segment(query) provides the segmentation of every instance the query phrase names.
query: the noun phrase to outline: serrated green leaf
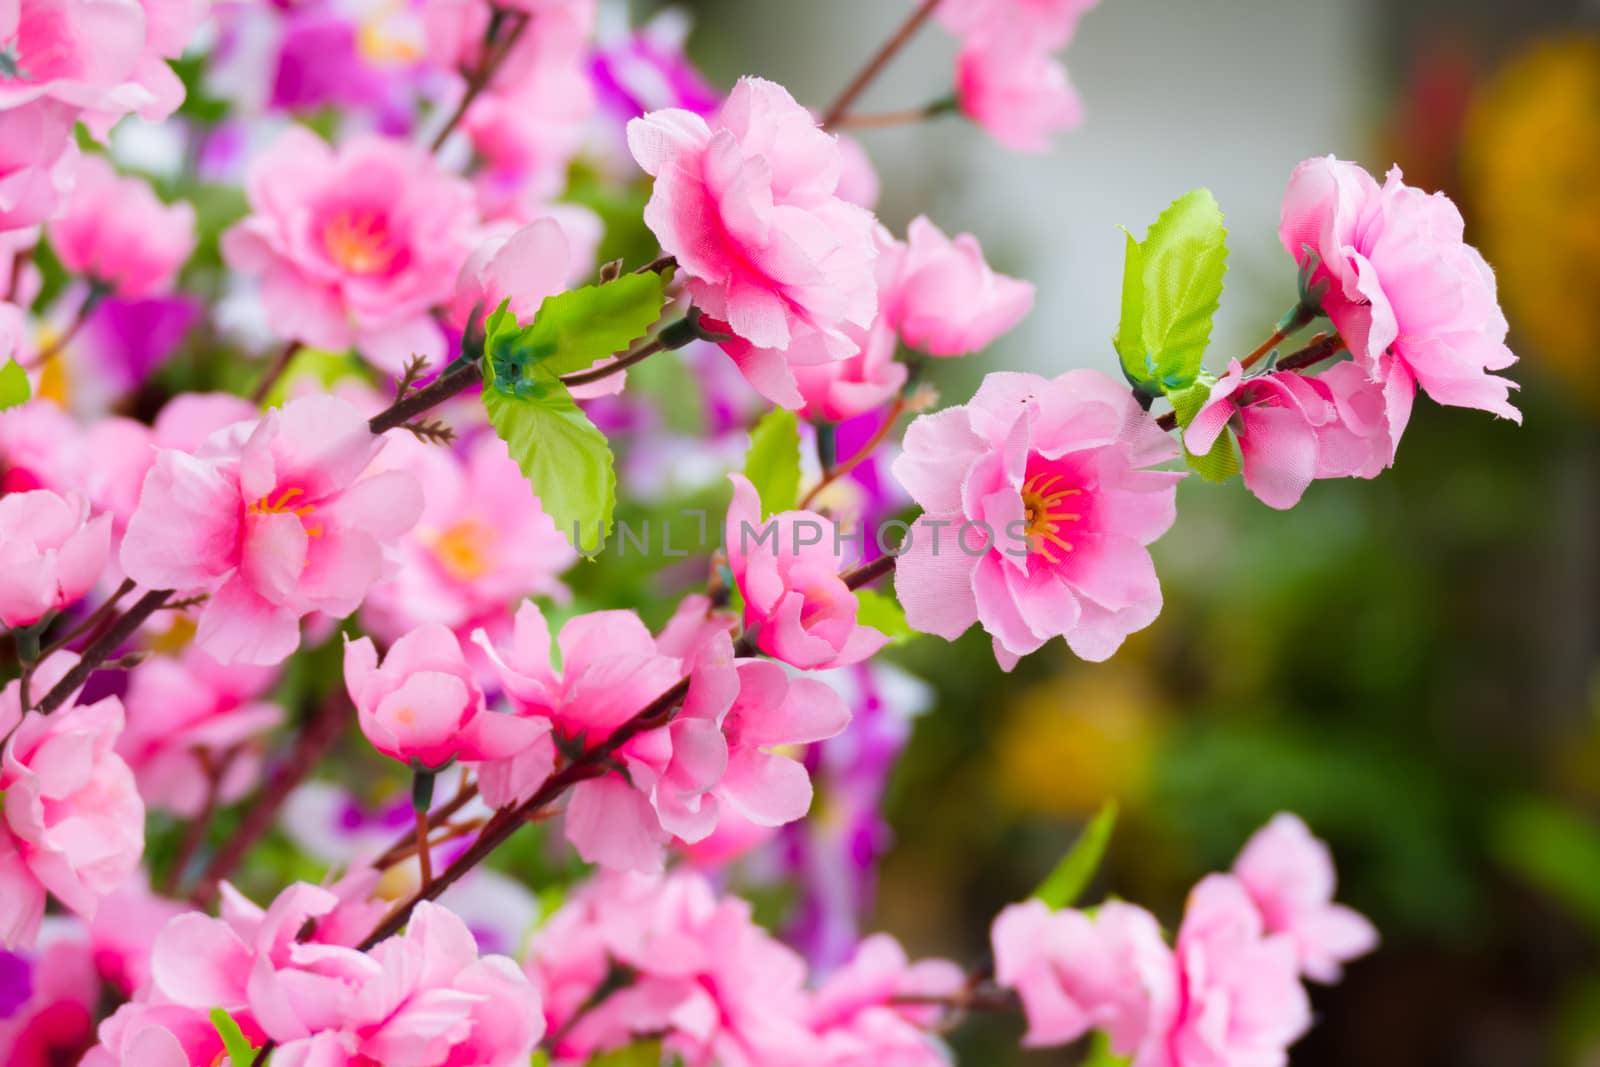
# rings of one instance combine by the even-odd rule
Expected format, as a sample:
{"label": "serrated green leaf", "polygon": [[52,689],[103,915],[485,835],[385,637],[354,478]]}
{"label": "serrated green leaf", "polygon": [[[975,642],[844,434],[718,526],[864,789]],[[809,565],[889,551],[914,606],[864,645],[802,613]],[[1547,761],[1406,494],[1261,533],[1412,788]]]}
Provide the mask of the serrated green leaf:
{"label": "serrated green leaf", "polygon": [[660,1040],[653,1040],[629,1045],[623,1048],[595,1055],[588,1060],[586,1067],[659,1067],[662,1055],[662,1044]]}
{"label": "serrated green leaf", "polygon": [[580,552],[597,553],[609,535],[616,503],[616,480],[613,455],[605,436],[585,415],[559,380],[539,378],[536,389],[524,395],[511,395],[497,388],[491,372],[482,396],[489,420],[530,482],[544,510]]}
{"label": "serrated green leaf", "polygon": [[1165,389],[1180,388],[1192,381],[1200,370],[1222,293],[1228,255],[1222,213],[1210,191],[1201,188],[1184,195],[1170,205],[1150,228],[1143,243],[1129,237],[1117,347],[1126,371],[1137,382]]}
{"label": "serrated green leaf", "polygon": [[13,359],[0,366],[0,411],[26,403],[31,397],[31,387],[24,369]]}
{"label": "serrated green leaf", "polygon": [[746,456],[744,473],[758,491],[764,517],[793,509],[797,506],[801,476],[800,441],[797,416],[791,411],[777,407],[761,418],[751,433],[751,445]]}
{"label": "serrated green leaf", "polygon": [[1034,892],[1033,896],[1054,910],[1065,908],[1076,902],[1091,882],[1103,859],[1115,827],[1118,809],[1115,801],[1108,801],[1086,827],[1072,848]]}
{"label": "serrated green leaf", "polygon": [[211,1010],[209,1017],[223,1043],[225,1052],[234,1067],[253,1067],[258,1049],[245,1038],[239,1026],[230,1013],[220,1006]]}
{"label": "serrated green leaf", "polygon": [[907,623],[903,609],[895,598],[877,590],[869,588],[863,588],[856,591],[858,602],[857,622],[862,625],[869,626],[885,634],[894,643],[914,636],[914,632]]}
{"label": "serrated green leaf", "polygon": [[658,273],[627,274],[608,282],[553,295],[543,301],[530,324],[518,324],[512,316],[497,311],[486,326],[485,353],[504,391],[521,392],[521,385],[539,374],[554,377],[586,370],[597,361],[626,350],[659,319],[664,300],[664,277]]}

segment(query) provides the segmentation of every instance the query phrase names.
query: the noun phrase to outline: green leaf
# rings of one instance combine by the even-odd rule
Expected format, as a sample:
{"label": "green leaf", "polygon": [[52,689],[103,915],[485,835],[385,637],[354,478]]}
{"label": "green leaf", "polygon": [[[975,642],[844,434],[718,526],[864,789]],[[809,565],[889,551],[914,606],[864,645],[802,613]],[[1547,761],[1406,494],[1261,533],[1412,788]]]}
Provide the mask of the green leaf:
{"label": "green leaf", "polygon": [[1210,340],[1213,320],[1221,299],[1228,255],[1222,212],[1210,191],[1201,188],[1179,198],[1151,225],[1144,242],[1135,242],[1129,234],[1117,347],[1126,373],[1147,392],[1184,387],[1198,375]]}
{"label": "green leaf", "polygon": [[1494,819],[1491,836],[1493,851],[1502,864],[1561,903],[1571,913],[1600,932],[1600,826],[1544,800],[1524,800],[1509,806]]}
{"label": "green leaf", "polygon": [[580,552],[592,555],[599,551],[610,532],[616,504],[616,480],[613,455],[604,435],[587,417],[560,382],[541,375],[527,395],[511,395],[498,388],[491,370],[482,396],[489,420],[530,482],[544,510]]}
{"label": "green leaf", "polygon": [[751,434],[751,445],[746,457],[744,472],[758,491],[764,517],[794,509],[798,501],[801,475],[800,442],[797,417],[794,412],[777,408],[762,417]]}
{"label": "green leaf", "polygon": [[1109,1039],[1103,1032],[1097,1031],[1091,1037],[1086,1057],[1080,1062],[1079,1067],[1127,1067],[1132,1062],[1129,1058],[1117,1056],[1111,1051]]}
{"label": "green leaf", "polygon": [[511,314],[496,312],[487,324],[486,355],[505,391],[521,393],[524,385],[538,375],[556,377],[585,370],[600,359],[625,351],[658,321],[664,301],[664,278],[660,273],[648,272],[641,274],[627,274],[606,283],[553,295],[544,300],[530,325],[519,325]]}
{"label": "green leaf", "polygon": [[632,1044],[626,1047],[595,1055],[588,1060],[586,1067],[659,1067],[662,1055],[662,1044],[660,1039]]}
{"label": "green leaf", "polygon": [[[1242,459],[1232,429],[1225,427],[1212,446],[1209,452],[1201,456],[1193,455],[1184,444],[1185,457],[1189,467],[1206,480],[1219,483],[1227,481],[1242,471]],[[1188,388],[1168,391],[1167,396],[1173,406],[1180,427],[1186,429],[1206,403],[1215,380],[1210,374],[1200,373]]]}
{"label": "green leaf", "polygon": [[1086,827],[1072,848],[1034,892],[1033,896],[1054,910],[1071,906],[1087,888],[1099,867],[1109,844],[1117,818],[1117,804],[1113,801],[1108,801]]}
{"label": "green leaf", "polygon": [[225,1052],[234,1067],[253,1067],[258,1049],[245,1038],[238,1024],[225,1009],[218,1007],[211,1010],[209,1017],[223,1043]]}
{"label": "green leaf", "polygon": [[914,632],[907,623],[903,609],[896,599],[886,594],[870,588],[863,588],[856,591],[858,602],[857,622],[878,630],[890,638],[893,643],[915,636]]}
{"label": "green leaf", "polygon": [[14,360],[8,360],[0,369],[0,411],[26,403],[31,398],[31,387],[24,369]]}

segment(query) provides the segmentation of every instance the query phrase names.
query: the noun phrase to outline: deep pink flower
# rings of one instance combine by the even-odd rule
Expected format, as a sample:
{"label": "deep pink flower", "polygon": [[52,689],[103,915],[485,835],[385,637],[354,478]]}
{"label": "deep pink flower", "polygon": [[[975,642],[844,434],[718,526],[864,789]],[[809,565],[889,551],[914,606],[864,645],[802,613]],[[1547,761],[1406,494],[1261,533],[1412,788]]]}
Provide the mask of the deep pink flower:
{"label": "deep pink flower", "polygon": [[[88,705],[69,704],[50,715],[20,711],[20,684],[13,680],[0,693],[0,736],[11,735],[0,755],[0,795],[4,818],[0,825],[0,948],[31,944],[39,928],[47,893],[81,916],[92,917],[99,899],[117,889],[137,868],[144,846],[144,807],[130,770],[114,750],[124,724],[123,706],[112,696]],[[47,658],[35,671],[33,693],[45,693],[77,663],[77,656],[61,651]]]}
{"label": "deep pink flower", "polygon": [[784,752],[836,736],[850,723],[850,711],[838,693],[817,678],[793,677],[777,664],[761,660],[742,660],[737,663],[737,696],[718,722],[728,749],[726,771],[712,792],[740,816],[758,825],[783,825],[803,817],[810,808],[813,792],[805,765]]}
{"label": "deep pink flower", "polygon": [[924,216],[918,216],[908,227],[907,242],[893,290],[893,299],[884,303],[900,336],[909,347],[934,356],[957,356],[979,351],[1016,325],[1033,307],[1034,285],[994,272],[986,262],[976,236],[964,233],[950,239]]}
{"label": "deep pink flower", "polygon": [[118,751],[133,769],[146,805],[187,818],[197,817],[212,794],[218,804],[231,804],[243,798],[259,782],[264,736],[284,719],[283,708],[260,699],[278,676],[272,669],[235,664],[225,668],[203,652],[192,647],[178,657],[155,657],[139,665],[130,675],[124,699],[130,725],[119,740]]}
{"label": "deep pink flower", "polygon": [[997,984],[1017,991],[1029,1025],[1023,1044],[1030,1047],[1053,1047],[1074,1042],[1093,1030],[1105,1030],[1117,1055],[1129,1055],[1151,1041],[1152,1029],[1173,1012],[1177,995],[1175,963],[1155,918],[1138,907],[1115,901],[1102,905],[1093,918],[1076,910],[1053,911],[1039,900],[1031,900],[1002,910],[992,926],[992,943]]}
{"label": "deep pink flower", "polygon": [[445,338],[429,309],[451,301],[476,222],[471,186],[447,172],[421,147],[377,137],[363,137],[335,150],[307,130],[295,126],[282,135],[252,167],[247,184],[253,214],[223,234],[223,254],[232,269],[261,278],[261,296],[274,329],[284,337],[335,351],[353,346],[378,367],[397,373],[412,355],[422,355],[439,364],[446,350]]}
{"label": "deep pink flower", "polygon": [[838,359],[848,355],[858,346],[843,332],[847,324],[867,328],[876,312],[872,214],[838,197],[841,163],[838,145],[782,87],[755,77],[741,79],[712,123],[682,109],[660,110],[628,124],[628,140],[636,161],[657,180],[644,217],[666,253],[676,256],[696,305],[754,347],[782,351],[807,330],[818,332]]}
{"label": "deep pink flower", "polygon": [[745,601],[745,624],[754,632],[758,647],[773,657],[805,670],[848,666],[872,656],[888,641],[882,633],[857,622],[858,600],[840,575],[845,559],[839,532],[829,520],[811,511],[788,511],[763,520],[759,497],[753,485],[742,475],[732,474],[734,490],[725,525],[725,549],[733,577]]}
{"label": "deep pink flower", "polygon": [[67,918],[48,919],[34,952],[15,956],[0,950],[0,1061],[11,1067],[52,1067],[64,1063],[74,1063],[95,1041],[95,1014],[101,991],[90,946],[80,924]]}
{"label": "deep pink flower", "polygon": [[461,451],[439,448],[408,437],[398,437],[384,450],[383,463],[411,473],[422,487],[423,509],[415,528],[398,541],[393,569],[371,592],[362,609],[362,618],[378,638],[390,640],[425,623],[443,624],[463,636],[478,626],[496,625],[505,619],[508,606],[533,594],[566,599],[567,591],[558,576],[577,560],[577,554],[529,489],[526,477],[510,458],[505,443],[492,434],[481,434]]}
{"label": "deep pink flower", "polygon": [[1313,253],[1318,259],[1309,284],[1328,284],[1322,305],[1369,379],[1388,380],[1382,358],[1388,353],[1437,403],[1483,409],[1520,422],[1520,415],[1508,399],[1514,383],[1489,372],[1504,370],[1517,360],[1504,343],[1509,327],[1499,307],[1493,273],[1476,249],[1464,243],[1464,225],[1458,208],[1443,194],[1428,195],[1404,184],[1399,168],[1393,168],[1382,187],[1361,167],[1328,157],[1304,161],[1293,173],[1284,199],[1280,236],[1285,247],[1304,267]]}
{"label": "deep pink flower", "polygon": [[111,517],[103,514],[90,517],[88,502],[75,495],[62,496],[43,489],[0,496],[0,624],[7,628],[26,627],[82,598],[94,585],[104,571],[110,551]]}
{"label": "deep pink flower", "polygon": [[64,211],[47,226],[51,243],[67,270],[90,277],[124,298],[147,297],[170,289],[179,270],[193,252],[196,244],[194,207],[185,202],[165,205],[143,179],[120,176],[105,156],[84,156],[76,170],[76,185]]}
{"label": "deep pink flower", "polygon": [[1099,661],[1113,654],[1127,635],[1149,625],[1161,611],[1161,592],[1146,546],[1162,535],[1175,520],[1175,487],[1182,473],[1145,469],[1175,457],[1178,447],[1120,384],[1095,371],[1077,369],[1054,379],[1015,373],[990,374],[969,404],[918,418],[907,431],[904,450],[891,469],[925,512],[909,529],[897,566],[896,590],[912,627],[953,640],[977,621],[993,636],[996,656],[1005,668],[1060,635],[1079,657]]}
{"label": "deep pink flower", "polygon": [[414,525],[422,503],[413,477],[397,470],[362,476],[383,444],[352,404],[330,395],[316,395],[268,411],[258,422],[233,425],[213,435],[195,454],[169,449],[158,452],[125,535],[120,558],[127,575],[145,586],[211,593],[198,620],[198,646],[220,662],[277,663],[293,652],[299,641],[298,620],[315,610],[340,618],[353,612],[382,571],[381,549]]}
{"label": "deep pink flower", "polygon": [[1293,814],[1281,813],[1253,835],[1235,861],[1234,874],[1260,910],[1267,933],[1286,935],[1295,945],[1303,974],[1325,984],[1339,981],[1343,963],[1374,950],[1378,941],[1377,931],[1367,919],[1348,907],[1333,903],[1336,875],[1329,847],[1312,835],[1305,823]]}
{"label": "deep pink flower", "polygon": [[38,100],[10,109],[0,108],[0,232],[33,226],[53,216],[72,187],[79,157],[70,137],[76,114],[71,108],[53,100]]}
{"label": "deep pink flower", "polygon": [[386,651],[381,664],[370,637],[346,643],[344,665],[346,686],[357,709],[362,730],[377,750],[401,762],[435,771],[458,759],[471,762],[504,759],[529,746],[543,732],[526,719],[489,711],[455,635],[439,624],[428,624],[401,637]]}
{"label": "deep pink flower", "polygon": [[1048,151],[1050,135],[1079,126],[1084,115],[1081,100],[1069,81],[1065,68],[1038,44],[1016,31],[970,41],[958,55],[956,80],[960,109],[1004,146],[1023,153]]}
{"label": "deep pink flower", "polygon": [[966,976],[958,965],[941,959],[910,963],[900,945],[890,936],[881,934],[863,939],[851,960],[818,989],[812,999],[808,1021],[822,1043],[823,1055],[818,1061],[826,1067],[942,1067],[949,1062],[947,1053],[931,1036],[941,1010],[937,1006],[896,1003],[900,998],[957,996],[966,985]]}

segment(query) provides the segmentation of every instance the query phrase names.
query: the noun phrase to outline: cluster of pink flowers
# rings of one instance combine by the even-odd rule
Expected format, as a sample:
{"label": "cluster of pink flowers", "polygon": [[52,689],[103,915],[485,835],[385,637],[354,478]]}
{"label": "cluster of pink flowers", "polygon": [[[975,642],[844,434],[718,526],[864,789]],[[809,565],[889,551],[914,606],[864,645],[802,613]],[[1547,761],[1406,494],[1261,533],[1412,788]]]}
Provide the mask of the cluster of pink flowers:
{"label": "cluster of pink flowers", "polygon": [[1209,875],[1193,889],[1173,946],[1165,944],[1158,920],[1136,905],[1111,900],[1093,911],[1053,911],[1038,899],[1007,908],[995,921],[992,933],[996,981],[1020,995],[1030,1025],[1025,1042],[1035,1047],[1069,1044],[1094,1029],[1106,1032],[1112,1051],[1140,1067],[1199,1067],[1287,1063],[1287,1049],[1309,1029],[1312,1011],[1300,978],[1337,982],[1341,964],[1373,950],[1377,933],[1361,915],[1332,901],[1335,875],[1327,848],[1293,815],[1279,815],[1249,841],[1231,874]]}

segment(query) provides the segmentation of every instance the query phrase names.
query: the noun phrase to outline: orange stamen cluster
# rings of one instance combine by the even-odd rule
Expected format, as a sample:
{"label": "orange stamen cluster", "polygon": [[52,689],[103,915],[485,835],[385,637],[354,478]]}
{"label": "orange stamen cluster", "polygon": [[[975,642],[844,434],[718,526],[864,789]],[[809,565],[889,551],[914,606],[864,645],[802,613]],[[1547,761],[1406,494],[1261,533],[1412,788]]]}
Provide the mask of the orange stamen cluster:
{"label": "orange stamen cluster", "polygon": [[323,242],[330,256],[342,268],[355,274],[373,274],[386,270],[394,261],[398,251],[390,244],[387,225],[377,212],[369,210],[346,210],[340,212],[327,222],[322,231]]}
{"label": "orange stamen cluster", "polygon": [[1063,479],[1063,475],[1043,473],[1034,476],[1025,482],[1021,493],[1029,543],[1033,551],[1043,556],[1050,563],[1060,563],[1060,557],[1052,553],[1052,547],[1067,553],[1073,551],[1074,545],[1061,536],[1061,530],[1066,524],[1082,520],[1082,514],[1065,510],[1061,503],[1071,497],[1081,495],[1081,489],[1057,489]]}
{"label": "orange stamen cluster", "polygon": [[[248,506],[247,513],[255,515],[280,514],[292,514],[302,519],[314,512],[316,508],[308,503],[295,508],[292,502],[305,494],[301,488],[295,487],[284,490],[275,497],[269,495],[258,499]],[[305,527],[305,532],[310,537],[320,537],[324,528],[319,524]]]}

